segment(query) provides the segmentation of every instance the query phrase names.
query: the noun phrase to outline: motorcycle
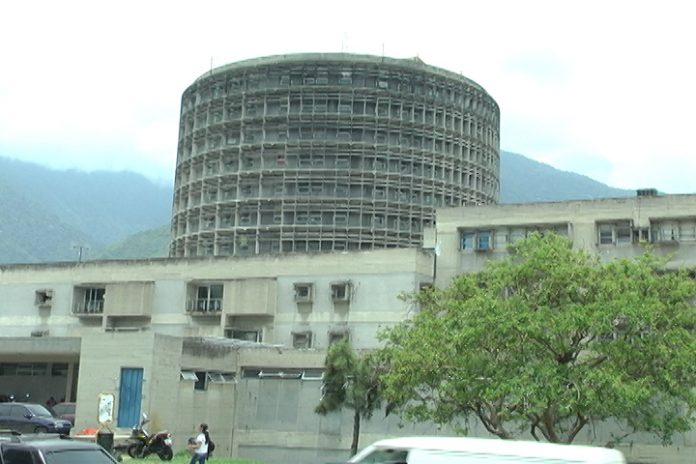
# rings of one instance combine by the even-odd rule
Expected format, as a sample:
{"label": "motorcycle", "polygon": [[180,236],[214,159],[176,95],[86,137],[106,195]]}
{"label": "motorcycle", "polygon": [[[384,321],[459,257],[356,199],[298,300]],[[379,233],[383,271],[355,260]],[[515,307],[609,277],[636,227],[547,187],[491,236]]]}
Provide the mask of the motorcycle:
{"label": "motorcycle", "polygon": [[151,434],[143,427],[150,421],[144,412],[143,417],[139,425],[133,427],[131,434],[129,438],[130,443],[127,448],[127,454],[132,458],[145,458],[152,454],[157,454],[162,461],[172,461],[173,455],[171,434],[166,430]]}

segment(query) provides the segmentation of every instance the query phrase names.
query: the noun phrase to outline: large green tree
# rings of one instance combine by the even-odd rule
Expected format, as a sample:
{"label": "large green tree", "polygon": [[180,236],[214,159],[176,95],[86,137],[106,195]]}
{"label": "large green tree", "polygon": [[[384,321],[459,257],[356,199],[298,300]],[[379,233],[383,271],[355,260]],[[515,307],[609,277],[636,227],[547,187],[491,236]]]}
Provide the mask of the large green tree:
{"label": "large green tree", "polygon": [[406,321],[386,332],[384,353],[390,367],[383,377],[384,398],[409,419],[446,424],[465,434],[472,420],[477,420],[491,433],[506,439],[530,432],[537,440],[570,443],[588,423],[611,420],[617,430],[605,438],[608,442],[638,431],[652,432],[668,443],[675,432],[690,430],[696,398],[696,317],[694,307],[696,282],[686,271],[665,271],[666,262],[648,252],[635,259],[621,259],[604,262],[586,252],[573,249],[569,239],[553,234],[535,234],[513,246],[505,259],[489,262],[481,272],[461,275],[447,288],[427,290],[412,296],[422,308],[412,320]]}
{"label": "large green tree", "polygon": [[314,412],[324,415],[334,411],[338,411],[345,407],[353,410],[353,433],[351,447],[351,456],[357,453],[361,422],[361,418],[369,419],[375,410],[380,408],[381,389],[379,379],[379,366],[377,357],[371,353],[360,354],[355,352],[347,338],[330,346],[325,361],[323,395]]}

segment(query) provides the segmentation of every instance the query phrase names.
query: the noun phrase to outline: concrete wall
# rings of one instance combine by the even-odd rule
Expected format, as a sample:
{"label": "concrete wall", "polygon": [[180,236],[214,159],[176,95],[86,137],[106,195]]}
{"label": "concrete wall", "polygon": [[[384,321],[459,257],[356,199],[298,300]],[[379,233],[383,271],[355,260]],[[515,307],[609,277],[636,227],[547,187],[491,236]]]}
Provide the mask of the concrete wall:
{"label": "concrete wall", "polygon": [[116,397],[113,428],[119,435],[129,434],[129,427],[117,428],[121,369],[125,367],[144,368],[141,411],[147,413],[150,419],[147,429],[151,431],[166,429],[172,433],[175,449],[180,450],[185,448],[187,438],[196,434],[198,423],[207,422],[219,448],[217,452],[221,455],[228,455],[231,449],[232,426],[234,417],[235,383],[218,384],[209,382],[205,390],[194,390],[194,382],[182,379],[181,370],[236,372],[236,353],[233,349],[217,347],[200,343],[197,349],[184,348],[184,339],[148,332],[135,333],[113,333],[98,337],[93,336],[84,338],[80,364],[82,372],[78,386],[76,430],[97,427],[97,400],[100,393],[111,393]]}
{"label": "concrete wall", "polygon": [[[79,431],[85,428],[98,428],[97,415],[98,398],[100,393],[113,394],[116,400],[114,406],[114,428],[118,419],[120,377],[122,367],[143,368],[142,413],[148,411],[151,400],[149,386],[152,382],[153,372],[155,335],[152,331],[141,333],[105,333],[97,335],[87,335],[83,337],[80,359],[80,375],[77,392],[77,403],[75,429]],[[159,417],[153,417],[152,429],[159,426]],[[157,364],[162,360],[156,359]],[[129,424],[130,427],[137,424]]]}
{"label": "concrete wall", "polygon": [[[695,195],[639,200],[633,199],[446,209],[439,212],[437,235],[431,242],[440,244],[436,267],[433,253],[403,249],[278,257],[169,259],[0,266],[0,362],[34,359],[49,362],[67,360],[75,370],[79,362],[76,429],[95,426],[98,393],[118,393],[121,367],[143,367],[145,376],[142,408],[152,416],[151,429],[167,428],[174,433],[175,447],[181,450],[200,422],[208,422],[220,457],[228,453],[273,463],[292,461],[318,463],[346,459],[352,428],[351,411],[320,417],[312,412],[320,397],[319,380],[245,377],[243,373],[252,368],[321,369],[330,333],[347,329],[356,348],[374,348],[377,330],[409,317],[413,308],[397,298],[401,293],[415,291],[423,284],[432,282],[435,269],[437,284],[445,284],[457,273],[479,269],[488,259],[507,255],[502,249],[480,254],[459,250],[459,231],[463,228],[492,228],[565,222],[575,244],[607,257],[640,253],[640,246],[596,245],[596,222],[601,220],[630,219],[638,226],[655,224],[662,218],[696,218]],[[139,287],[137,302],[118,297],[118,312],[83,316],[72,313],[76,286],[99,284],[108,289]],[[210,281],[225,283],[224,309],[218,314],[195,315],[185,311],[193,283]],[[387,436],[443,432],[434,427],[400,423],[399,418],[377,415],[363,425],[362,445]],[[682,449],[692,450],[694,433],[678,438],[679,447],[663,448],[647,437],[630,448],[632,458],[672,463],[685,459]],[[265,345],[234,343],[222,337],[233,324],[263,328]],[[205,389],[196,389],[194,381],[182,379],[181,371],[236,373],[238,383],[209,383]],[[674,265],[696,263],[694,248],[686,243],[656,244],[660,252],[676,251]],[[331,284],[349,281],[352,291],[349,301],[337,303],[331,298]],[[291,350],[293,332],[311,331],[314,337],[311,349]],[[295,302],[295,284],[310,283],[313,287],[311,306]],[[53,295],[49,308],[36,304],[36,291],[49,289]],[[591,441],[605,435],[600,428],[588,429],[582,440]],[[254,299],[256,291],[262,291],[263,298]],[[132,315],[127,309],[140,306]]]}

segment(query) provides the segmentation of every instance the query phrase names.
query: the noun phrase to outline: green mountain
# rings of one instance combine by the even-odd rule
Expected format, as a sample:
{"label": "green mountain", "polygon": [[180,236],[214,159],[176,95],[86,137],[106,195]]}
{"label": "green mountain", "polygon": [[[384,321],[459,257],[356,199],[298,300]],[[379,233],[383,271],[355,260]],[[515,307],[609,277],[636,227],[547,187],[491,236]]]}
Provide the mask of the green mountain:
{"label": "green mountain", "polygon": [[170,227],[168,223],[167,225],[134,234],[126,239],[113,244],[97,252],[90,257],[93,259],[130,259],[149,258],[166,257],[168,254],[170,235]]}
{"label": "green mountain", "polygon": [[513,203],[521,203],[576,200],[619,197],[623,197],[635,195],[635,190],[624,190],[611,187],[579,174],[558,170],[549,165],[532,160],[524,156],[509,152],[501,151],[501,189],[499,202],[508,204]]}
{"label": "green mountain", "polygon": [[84,172],[75,170],[63,171],[49,169],[38,165],[0,157],[0,263],[25,263],[76,260],[81,249],[83,258],[89,259],[96,251],[139,232],[161,226],[169,222],[172,198],[172,187],[156,185],[143,176],[130,172]]}
{"label": "green mountain", "polygon": [[[167,257],[169,241],[169,224],[173,194],[173,186],[158,186],[143,176],[130,172],[92,172],[51,170],[37,165],[0,157],[0,264],[66,261],[76,261],[80,252],[84,260]],[[537,162],[518,154],[502,151],[501,156],[501,203],[520,203],[631,196],[635,191],[613,188],[582,175],[558,170],[546,164]]]}

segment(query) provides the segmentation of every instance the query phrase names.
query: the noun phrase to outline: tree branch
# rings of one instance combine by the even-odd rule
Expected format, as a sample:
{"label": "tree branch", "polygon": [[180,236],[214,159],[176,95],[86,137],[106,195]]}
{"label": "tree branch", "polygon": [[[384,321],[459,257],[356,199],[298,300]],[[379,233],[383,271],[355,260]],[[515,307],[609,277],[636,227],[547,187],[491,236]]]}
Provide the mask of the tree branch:
{"label": "tree branch", "polygon": [[578,412],[575,420],[572,427],[568,434],[567,439],[567,443],[572,443],[577,435],[588,422],[588,418],[583,415],[579,412]]}
{"label": "tree branch", "polygon": [[553,443],[557,443],[560,441],[555,431],[556,415],[556,405],[548,404],[543,414],[542,418],[542,422],[546,431],[545,435],[549,441]]}

